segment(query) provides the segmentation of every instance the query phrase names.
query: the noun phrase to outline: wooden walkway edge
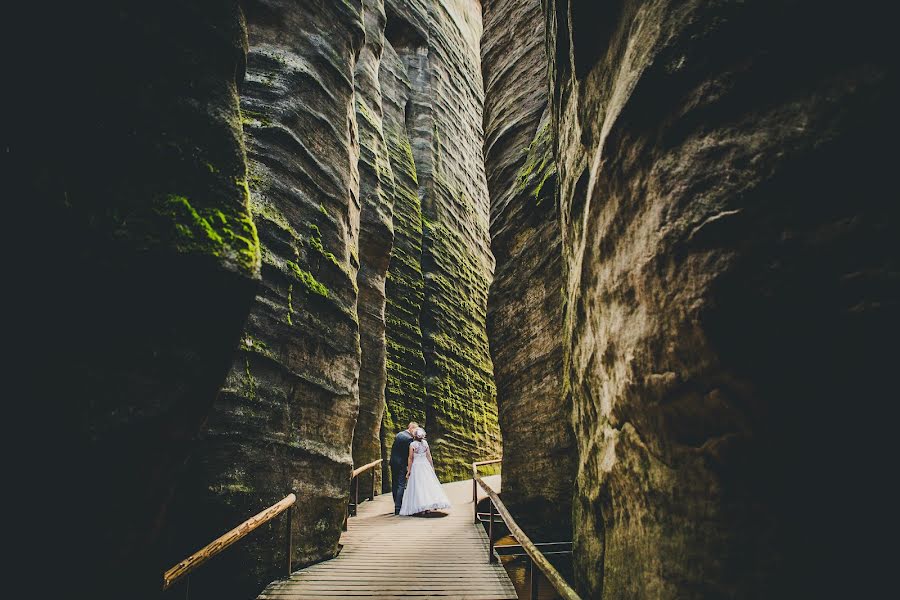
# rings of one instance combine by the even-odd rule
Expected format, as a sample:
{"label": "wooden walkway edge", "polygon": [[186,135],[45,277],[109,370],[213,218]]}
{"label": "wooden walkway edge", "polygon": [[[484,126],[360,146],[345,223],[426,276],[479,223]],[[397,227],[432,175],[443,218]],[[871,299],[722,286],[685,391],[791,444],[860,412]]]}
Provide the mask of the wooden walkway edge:
{"label": "wooden walkway edge", "polygon": [[[338,557],[295,572],[287,579],[271,583],[258,598],[268,600],[301,600],[317,598],[454,598],[470,600],[512,600],[517,597],[514,587],[500,563],[490,564],[487,559],[488,541],[483,528],[472,523],[471,480],[443,484],[453,506],[444,517],[394,517],[392,496],[386,493],[360,505],[358,515],[349,520],[348,529],[341,537],[342,549]],[[493,486],[499,487],[499,476],[485,478]]]}

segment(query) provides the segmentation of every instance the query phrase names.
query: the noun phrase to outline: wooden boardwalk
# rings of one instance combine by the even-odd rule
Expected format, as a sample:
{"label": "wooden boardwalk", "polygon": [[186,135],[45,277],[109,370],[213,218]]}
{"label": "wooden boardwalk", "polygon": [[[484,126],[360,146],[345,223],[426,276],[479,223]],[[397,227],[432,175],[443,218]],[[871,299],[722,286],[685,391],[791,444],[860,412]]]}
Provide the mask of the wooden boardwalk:
{"label": "wooden boardwalk", "polygon": [[[500,563],[489,564],[487,558],[488,541],[482,527],[473,524],[472,489],[471,480],[443,485],[453,505],[445,517],[394,517],[391,494],[378,495],[374,501],[360,504],[358,516],[349,519],[348,530],[341,537],[343,548],[338,557],[296,572],[288,579],[272,583],[261,594],[260,599],[279,600],[300,600],[318,598],[453,598],[473,600],[516,599],[516,591]],[[499,489],[499,476],[485,477],[495,489]]]}

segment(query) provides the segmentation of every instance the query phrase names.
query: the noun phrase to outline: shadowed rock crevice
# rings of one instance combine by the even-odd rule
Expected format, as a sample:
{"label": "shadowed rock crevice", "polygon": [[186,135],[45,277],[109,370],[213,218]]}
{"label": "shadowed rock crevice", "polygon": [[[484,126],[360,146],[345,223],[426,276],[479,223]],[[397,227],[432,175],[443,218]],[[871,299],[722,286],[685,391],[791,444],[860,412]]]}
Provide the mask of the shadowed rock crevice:
{"label": "shadowed rock crevice", "polygon": [[360,142],[360,180],[361,220],[359,253],[360,267],[357,279],[359,290],[358,314],[360,322],[361,364],[359,388],[360,408],[353,436],[353,462],[355,466],[367,464],[381,457],[381,424],[385,408],[386,362],[385,286],[394,238],[393,215],[395,200],[395,185],[384,128],[383,99],[379,78],[384,44],[385,14],[382,0],[364,1],[363,13],[366,30],[366,41],[356,65],[355,78],[356,108]]}
{"label": "shadowed rock crevice", "polygon": [[[245,69],[244,20],[238,2],[185,2],[176,8],[128,2],[111,10],[103,3],[74,7],[13,7],[6,17],[19,24],[11,33],[11,47],[32,47],[15,61],[14,76],[29,92],[12,98],[3,162],[11,178],[16,280],[21,287],[13,332],[28,328],[20,346],[27,390],[11,407],[6,447],[20,453],[8,475],[36,516],[13,525],[18,556],[35,568],[50,539],[66,540],[66,558],[54,564],[55,579],[42,591],[105,599],[129,588],[131,597],[144,599],[157,591],[166,555],[159,538],[175,479],[193,445],[222,381],[259,280],[259,244],[248,206],[245,157],[236,91]],[[38,581],[26,570],[13,567],[22,583]],[[45,518],[59,512],[63,502],[67,517]]]}

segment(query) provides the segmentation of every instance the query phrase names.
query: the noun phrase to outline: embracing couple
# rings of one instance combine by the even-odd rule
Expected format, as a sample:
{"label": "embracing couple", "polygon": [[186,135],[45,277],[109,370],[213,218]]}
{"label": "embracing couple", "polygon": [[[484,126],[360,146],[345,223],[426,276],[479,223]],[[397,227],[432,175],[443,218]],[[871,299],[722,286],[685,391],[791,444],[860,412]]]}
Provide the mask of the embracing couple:
{"label": "embracing couple", "polygon": [[450,503],[434,471],[432,457],[426,438],[426,431],[414,422],[410,422],[406,430],[398,432],[392,445],[390,462],[393,484],[392,488],[395,505],[394,515],[408,516],[428,512],[432,510],[450,508]]}

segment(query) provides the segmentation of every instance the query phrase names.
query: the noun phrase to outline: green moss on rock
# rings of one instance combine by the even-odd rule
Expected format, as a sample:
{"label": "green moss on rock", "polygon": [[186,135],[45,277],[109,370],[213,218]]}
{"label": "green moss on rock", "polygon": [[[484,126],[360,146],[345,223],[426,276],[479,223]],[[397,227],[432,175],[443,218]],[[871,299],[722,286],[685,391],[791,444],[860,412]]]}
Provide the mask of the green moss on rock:
{"label": "green moss on rock", "polygon": [[[248,271],[254,271],[258,268],[260,260],[259,240],[255,224],[247,213],[239,212],[227,213],[218,208],[196,208],[186,196],[175,194],[168,194],[158,204],[156,211],[159,216],[171,222],[172,226],[172,245],[181,252],[206,254],[232,260]],[[244,191],[245,197],[249,198],[249,191],[245,180],[239,180],[238,184]]]}

